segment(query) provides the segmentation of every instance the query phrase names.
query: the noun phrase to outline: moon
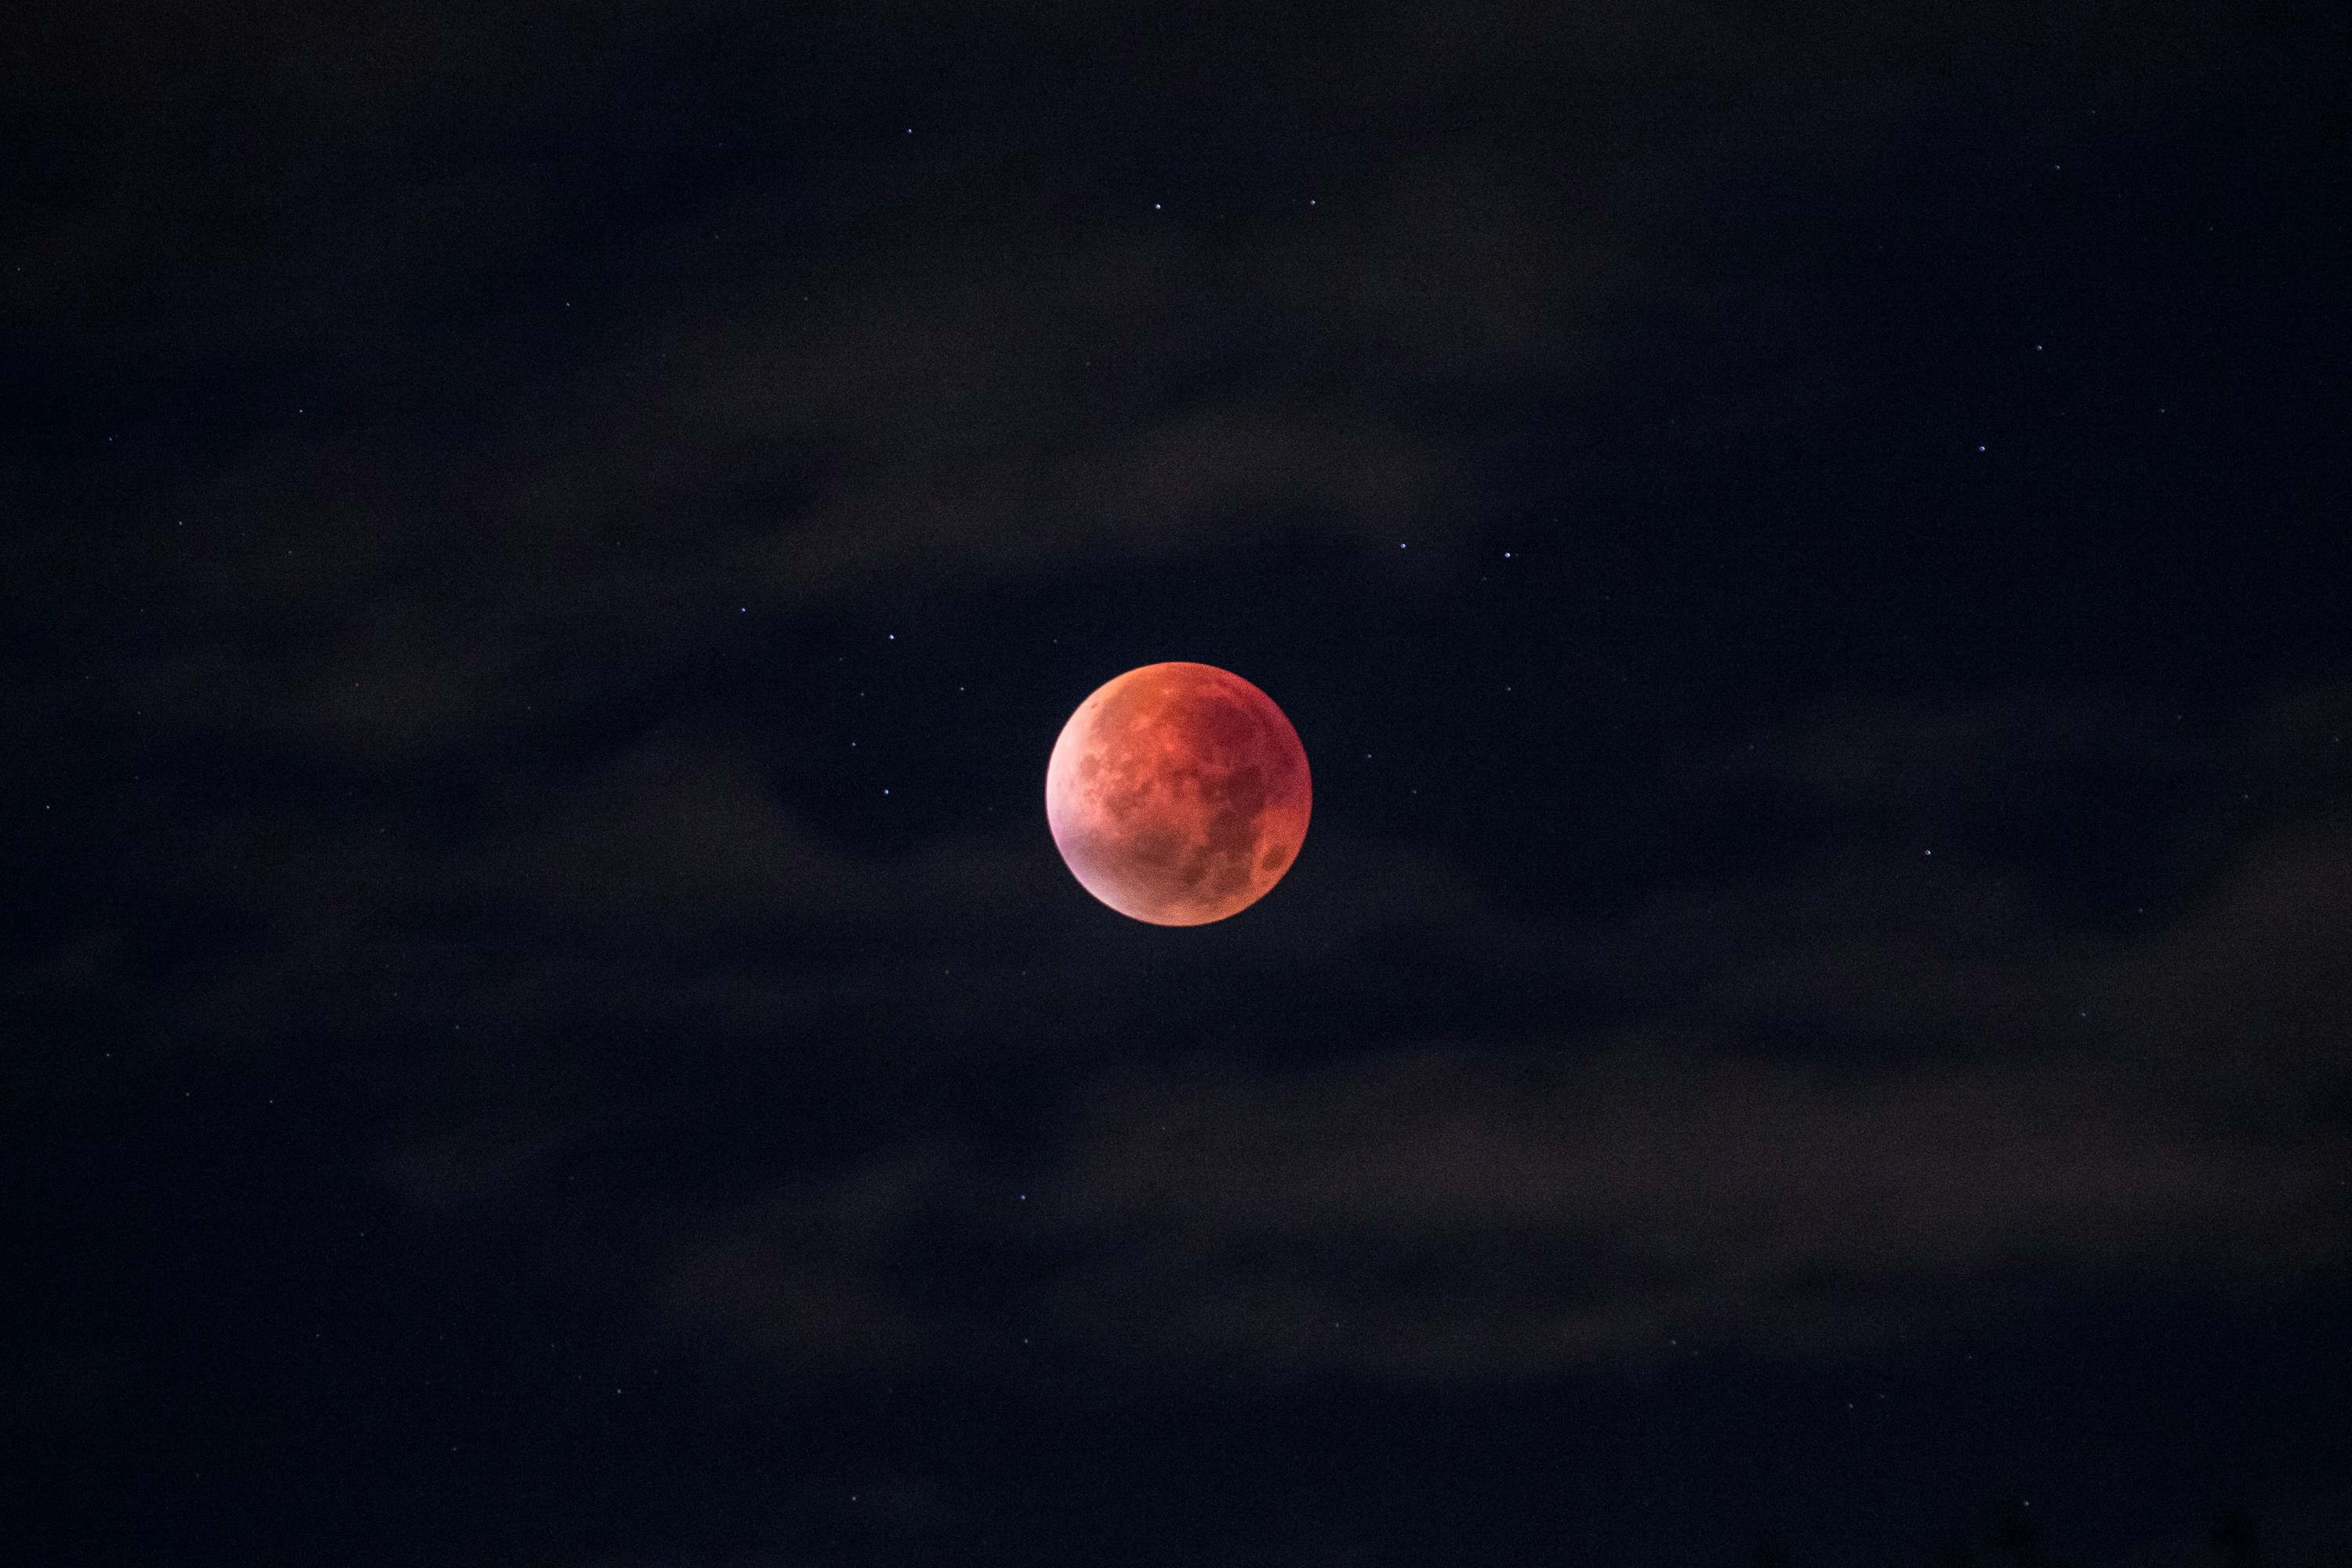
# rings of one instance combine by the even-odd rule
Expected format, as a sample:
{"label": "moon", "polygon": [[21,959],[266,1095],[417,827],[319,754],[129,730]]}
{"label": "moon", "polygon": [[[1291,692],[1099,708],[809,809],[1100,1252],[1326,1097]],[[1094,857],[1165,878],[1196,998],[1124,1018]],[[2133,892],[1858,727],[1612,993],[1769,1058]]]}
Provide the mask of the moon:
{"label": "moon", "polygon": [[1226,919],[1260,900],[1287,872],[1304,841],[1311,811],[1311,784],[1306,752],[1286,715],[1261,689],[1235,674],[1204,664],[1169,661],[1131,669],[1098,688],[1070,715],[1050,755],[1045,789],[1048,821],[1062,858],[1081,885],[1101,902],[1131,918],[1163,926],[1194,926]]}

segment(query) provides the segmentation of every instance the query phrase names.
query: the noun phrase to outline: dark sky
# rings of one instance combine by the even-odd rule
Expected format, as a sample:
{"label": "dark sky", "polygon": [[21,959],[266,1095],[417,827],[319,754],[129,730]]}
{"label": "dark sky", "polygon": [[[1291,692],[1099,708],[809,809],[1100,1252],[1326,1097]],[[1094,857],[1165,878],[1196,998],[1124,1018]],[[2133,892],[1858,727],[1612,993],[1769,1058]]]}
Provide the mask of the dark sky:
{"label": "dark sky", "polygon": [[[603,1568],[2061,1564],[2073,1568],[2352,1561],[2352,26],[2328,4],[1733,5],[857,3],[277,7],[60,1],[11,11],[0,87],[0,993],[9,1563]],[[1104,679],[1163,658],[1234,669],[1283,705],[1315,767],[1316,818],[1296,869],[1257,907],[1196,931],[1135,924],[1088,899],[1055,855],[1041,783],[1062,720]]]}

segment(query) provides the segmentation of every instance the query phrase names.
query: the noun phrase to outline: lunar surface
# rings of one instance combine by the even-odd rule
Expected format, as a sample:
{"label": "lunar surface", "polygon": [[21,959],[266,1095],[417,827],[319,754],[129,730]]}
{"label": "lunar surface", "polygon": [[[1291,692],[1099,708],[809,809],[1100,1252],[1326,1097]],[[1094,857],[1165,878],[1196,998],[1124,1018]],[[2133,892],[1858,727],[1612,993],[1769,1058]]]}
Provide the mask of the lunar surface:
{"label": "lunar surface", "polygon": [[1118,676],[1092,693],[1068,719],[1053,750],[1046,778],[1046,809],[1055,841],[1072,873],[1093,896],[1122,914],[1155,924],[1188,927],[1226,919],[1261,899],[1290,868],[1306,836],[1311,806],[1309,770],[1302,744],[1281,710],[1252,683],[1213,666],[1175,662],[1145,666]]}

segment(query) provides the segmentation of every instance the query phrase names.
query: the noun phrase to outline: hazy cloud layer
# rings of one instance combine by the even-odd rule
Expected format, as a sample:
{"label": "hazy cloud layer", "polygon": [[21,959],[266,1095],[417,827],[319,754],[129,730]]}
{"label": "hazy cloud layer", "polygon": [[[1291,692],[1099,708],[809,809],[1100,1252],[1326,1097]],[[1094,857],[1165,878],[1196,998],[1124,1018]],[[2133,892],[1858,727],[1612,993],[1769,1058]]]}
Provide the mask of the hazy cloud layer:
{"label": "hazy cloud layer", "polygon": [[[843,1325],[876,1321],[866,1354],[967,1353],[1026,1333],[1140,1361],[1422,1378],[1508,1378],[1726,1346],[1790,1354],[1846,1353],[2134,1278],[2195,1291],[2282,1288],[2346,1261],[2352,1222],[2352,1143],[2338,1114],[2352,987],[2333,914],[2352,893],[2352,825],[2338,806],[2291,816],[2238,847],[2179,905],[2138,932],[2068,932],[2017,887],[2017,868],[1847,837],[1787,876],[1654,901],[1614,930],[1536,931],[1489,918],[1492,939],[1639,999],[1634,1017],[1607,1032],[1387,1045],[1289,1068],[1195,1053],[1076,1082],[1026,1154],[891,1151],[826,1184],[802,1185],[719,1220],[708,1257],[727,1259],[730,1291],[698,1289],[716,1262],[682,1267],[671,1300],[728,1302],[708,1325],[789,1362],[840,1353]],[[2007,752],[1990,734],[2032,735],[2044,721],[2024,711],[1832,716],[1772,747],[1766,765],[1850,791],[1853,773],[1821,757],[1872,753],[1873,799],[1913,826],[1949,805],[1980,766],[2020,784],[2059,759]],[[2315,735],[2331,736],[2299,791],[2342,794],[2341,696],[2313,693],[2256,718],[2232,765],[2267,771]],[[994,1310],[948,1300],[916,1312],[891,1282],[935,1269],[942,1233],[993,1257],[1009,1279]],[[800,1344],[790,1327],[826,1289],[844,1292],[821,1340]],[[2069,732],[2112,754],[2134,724],[2109,712]]]}

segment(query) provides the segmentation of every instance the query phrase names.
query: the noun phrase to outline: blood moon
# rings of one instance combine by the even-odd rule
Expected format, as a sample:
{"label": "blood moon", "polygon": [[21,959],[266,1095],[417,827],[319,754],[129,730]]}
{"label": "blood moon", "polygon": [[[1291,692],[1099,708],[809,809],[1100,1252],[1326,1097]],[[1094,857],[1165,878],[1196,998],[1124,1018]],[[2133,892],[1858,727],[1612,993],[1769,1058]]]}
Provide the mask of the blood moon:
{"label": "blood moon", "polygon": [[1282,710],[1254,684],[1224,670],[1195,662],[1147,665],[1118,676],[1092,693],[1067,720],[1053,750],[1046,774],[1046,814],[1056,846],[1074,876],[1095,898],[1125,915],[1159,925],[1192,926],[1228,918],[1262,898],[1289,868],[1306,836],[1311,807],[1310,776],[1304,748]]}

